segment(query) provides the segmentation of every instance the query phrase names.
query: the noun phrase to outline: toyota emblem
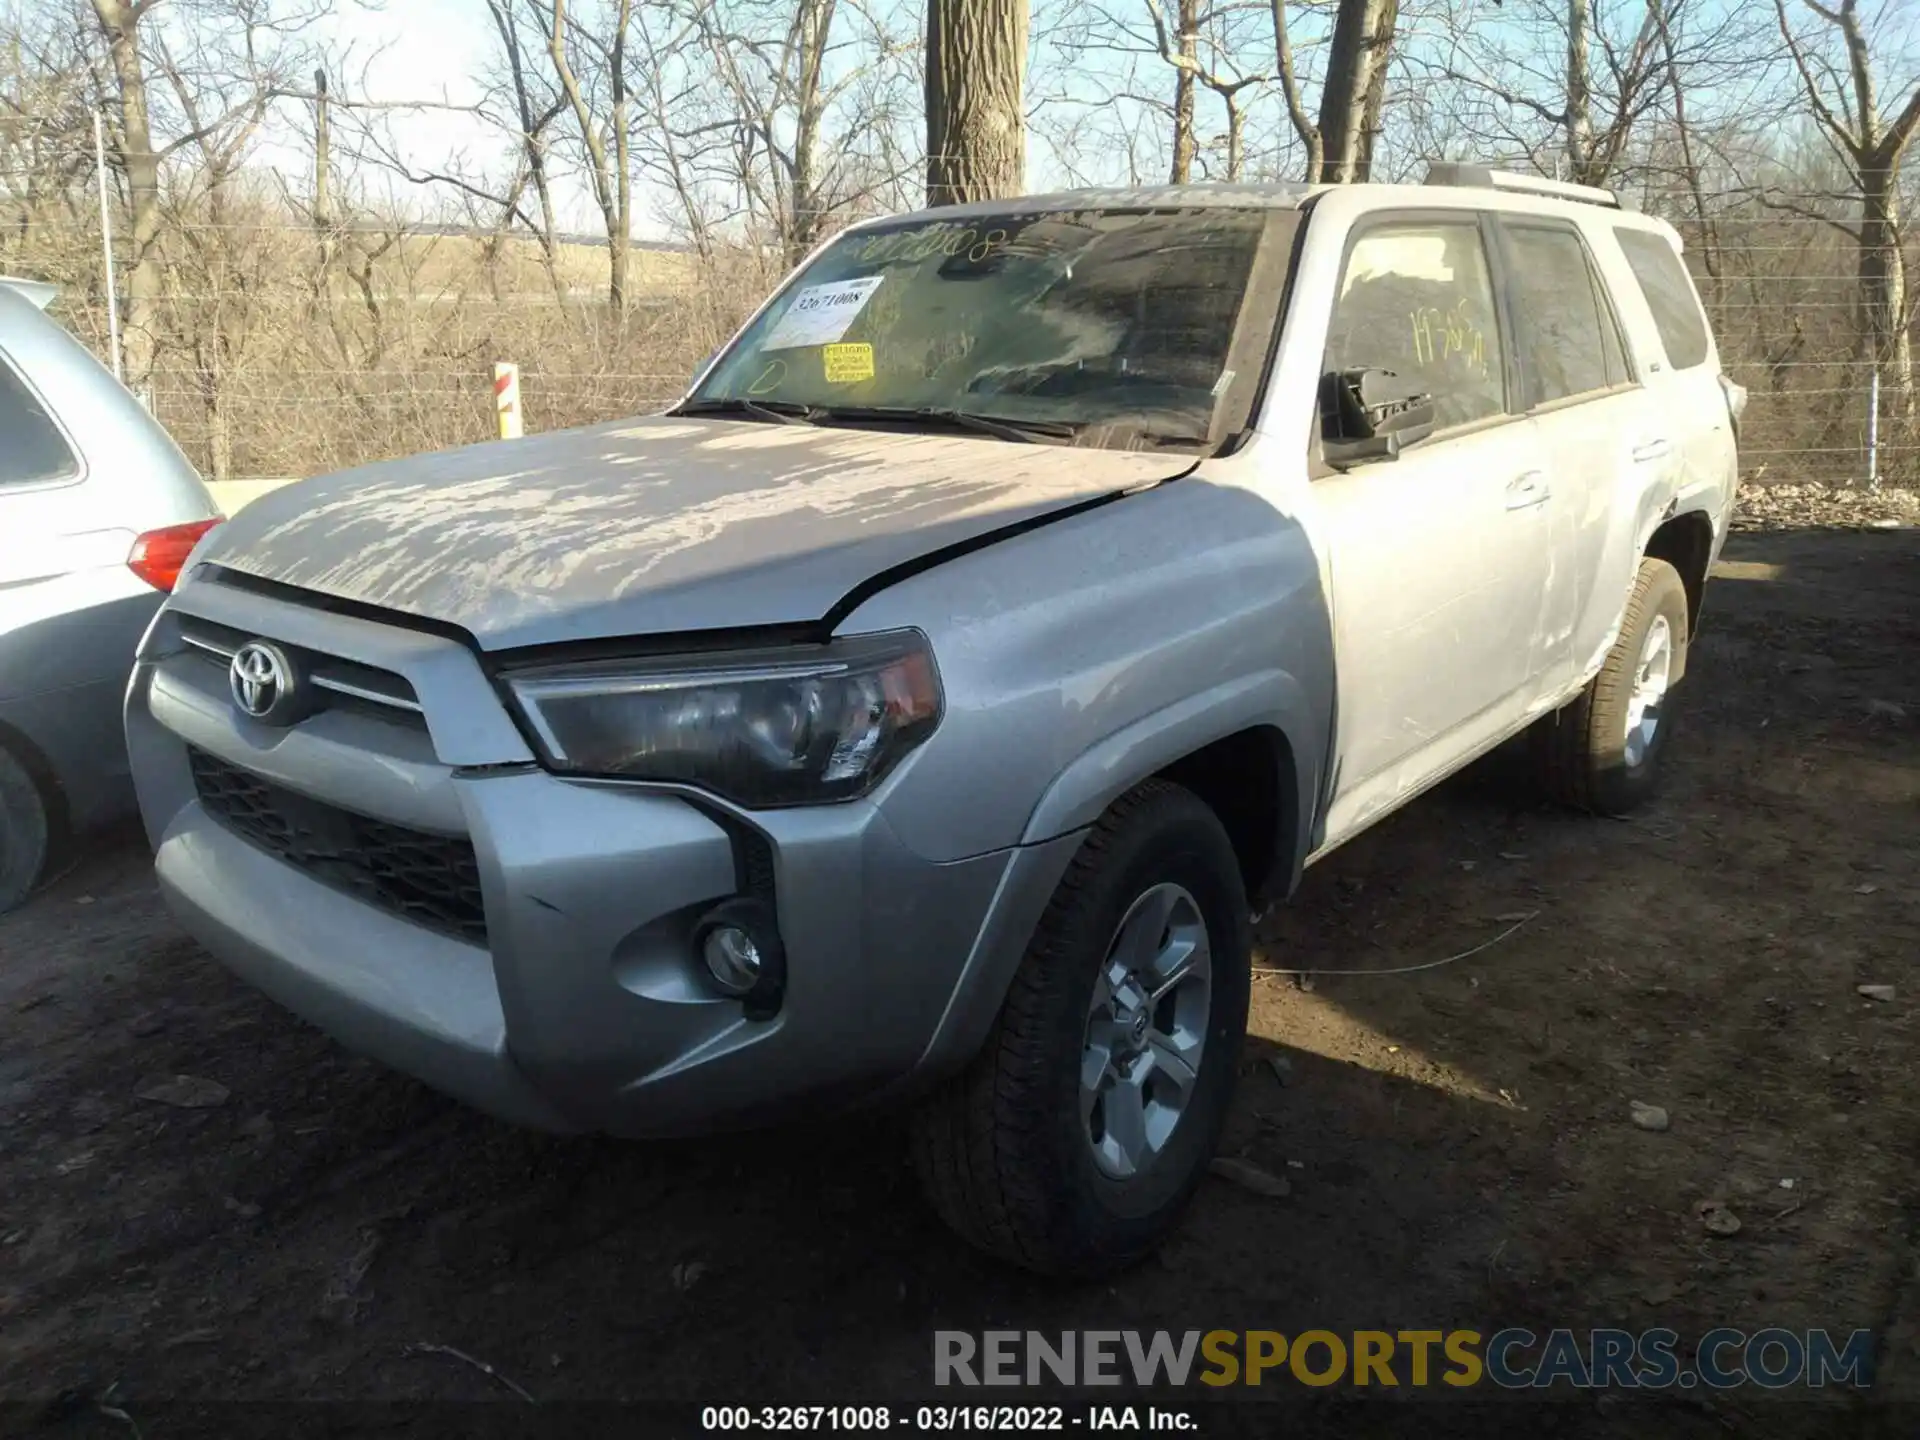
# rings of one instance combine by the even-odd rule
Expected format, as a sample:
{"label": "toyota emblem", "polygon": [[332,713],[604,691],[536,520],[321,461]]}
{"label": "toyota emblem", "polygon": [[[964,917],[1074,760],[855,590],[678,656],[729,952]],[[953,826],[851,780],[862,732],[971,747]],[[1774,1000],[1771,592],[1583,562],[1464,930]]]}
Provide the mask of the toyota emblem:
{"label": "toyota emblem", "polygon": [[254,639],[243,644],[234,652],[229,669],[229,687],[235,706],[249,717],[271,724],[290,725],[297,716],[301,686],[299,676],[287,654],[275,645]]}

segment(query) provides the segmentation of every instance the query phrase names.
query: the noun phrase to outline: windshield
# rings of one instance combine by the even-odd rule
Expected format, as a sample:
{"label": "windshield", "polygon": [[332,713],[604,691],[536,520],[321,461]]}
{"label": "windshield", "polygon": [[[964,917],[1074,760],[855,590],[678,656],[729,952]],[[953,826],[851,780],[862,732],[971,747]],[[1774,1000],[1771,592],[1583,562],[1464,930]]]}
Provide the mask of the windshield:
{"label": "windshield", "polygon": [[690,399],[688,409],[733,407],[759,418],[801,417],[819,422],[966,420],[987,433],[1115,448],[1209,448],[1245,426],[1271,336],[1297,215],[1289,210],[1199,206],[1149,209],[1096,208],[924,220],[850,232],[828,246],[739,337]]}

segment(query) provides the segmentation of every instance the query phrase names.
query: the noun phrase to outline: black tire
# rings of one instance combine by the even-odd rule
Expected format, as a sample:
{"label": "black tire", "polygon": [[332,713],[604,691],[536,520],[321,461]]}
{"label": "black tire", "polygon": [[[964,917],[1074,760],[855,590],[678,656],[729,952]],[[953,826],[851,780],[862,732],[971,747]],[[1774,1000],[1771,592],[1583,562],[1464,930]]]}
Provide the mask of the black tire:
{"label": "black tire", "polygon": [[[1246,1022],[1252,928],[1241,873],[1228,835],[1213,810],[1185,788],[1154,780],[1118,800],[1088,834],[1049,903],[982,1051],[966,1070],[929,1098],[913,1117],[912,1148],[916,1169],[933,1206],[956,1231],[981,1250],[1041,1273],[1091,1278],[1120,1270],[1147,1255],[1174,1227],[1215,1152],[1232,1094]],[[1212,957],[1205,1039],[1187,1104],[1157,1157],[1130,1180],[1113,1180],[1098,1168],[1080,1110],[1080,1072],[1095,984],[1118,928],[1136,900],[1166,882],[1185,888],[1199,913]]]}
{"label": "black tire", "polygon": [[1573,807],[1608,816],[1626,815],[1647,801],[1656,790],[1677,714],[1678,691],[1670,687],[1661,703],[1658,724],[1642,755],[1629,756],[1625,727],[1638,670],[1650,631],[1664,618],[1672,646],[1671,674],[1676,682],[1684,673],[1689,637],[1689,601],[1679,573],[1665,560],[1643,558],[1625,609],[1620,634],[1595,677],[1575,700],[1536,723],[1533,735],[1536,764],[1544,788],[1554,799]]}
{"label": "black tire", "polygon": [[46,867],[50,844],[50,830],[45,802],[31,775],[8,750],[0,746],[0,915],[17,907],[33,889]]}

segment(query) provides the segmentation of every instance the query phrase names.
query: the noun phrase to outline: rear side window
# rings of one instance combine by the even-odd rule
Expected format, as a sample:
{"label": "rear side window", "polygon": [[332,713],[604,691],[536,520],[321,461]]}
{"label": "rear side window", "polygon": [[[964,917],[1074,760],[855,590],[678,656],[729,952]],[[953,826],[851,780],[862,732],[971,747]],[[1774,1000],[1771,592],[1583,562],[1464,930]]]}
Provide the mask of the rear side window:
{"label": "rear side window", "polygon": [[1505,227],[1511,263],[1517,344],[1532,386],[1532,404],[1539,405],[1608,388],[1627,379],[1622,344],[1612,311],[1595,278],[1584,245],[1575,231],[1564,228],[1509,224]]}
{"label": "rear side window", "polygon": [[1644,231],[1619,229],[1614,232],[1651,311],[1672,368],[1687,369],[1705,362],[1708,351],[1708,330],[1693,287],[1681,259],[1663,236]]}
{"label": "rear side window", "polygon": [[0,359],[0,488],[71,479],[79,475],[79,463],[39,400],[5,361]]}
{"label": "rear side window", "polygon": [[1387,369],[1419,383],[1434,399],[1437,427],[1443,429],[1503,413],[1505,406],[1504,371],[1491,278],[1480,229],[1472,219],[1459,222],[1391,223],[1370,227],[1352,244],[1331,321],[1323,370]]}

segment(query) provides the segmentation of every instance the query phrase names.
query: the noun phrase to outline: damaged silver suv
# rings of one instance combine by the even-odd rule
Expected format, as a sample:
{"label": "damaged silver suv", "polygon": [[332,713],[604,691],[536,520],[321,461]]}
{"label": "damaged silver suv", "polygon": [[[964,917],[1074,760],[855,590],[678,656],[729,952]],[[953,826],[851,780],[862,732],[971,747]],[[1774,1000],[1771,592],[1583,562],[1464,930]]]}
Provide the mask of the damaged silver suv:
{"label": "damaged silver suv", "polygon": [[350,1045],[514,1123],[641,1136],[702,1132],[854,1107],[911,1106],[916,1163],[941,1214],[987,1250],[1048,1273],[1099,1274],[1139,1258],[1173,1226],[1216,1144],[1232,1089],[1249,994],[1250,905],[1289,893],[1304,866],[1502,740],[1531,728],[1549,786],[1578,806],[1621,812],[1655,784],[1707,572],[1727,528],[1742,391],[1724,379],[1672,230],[1593,191],[1448,169],[1425,185],[1096,191],[942,210],[857,226],[822,245],[663,415],[383,463],[274,492],[208,536],[144,642],[126,706],[129,745],[162,889],[184,924],[235,971]]}

